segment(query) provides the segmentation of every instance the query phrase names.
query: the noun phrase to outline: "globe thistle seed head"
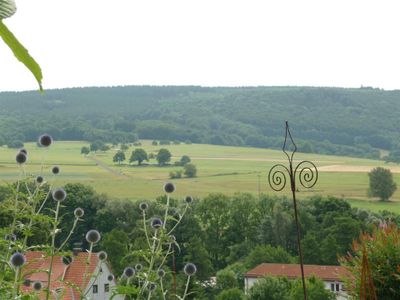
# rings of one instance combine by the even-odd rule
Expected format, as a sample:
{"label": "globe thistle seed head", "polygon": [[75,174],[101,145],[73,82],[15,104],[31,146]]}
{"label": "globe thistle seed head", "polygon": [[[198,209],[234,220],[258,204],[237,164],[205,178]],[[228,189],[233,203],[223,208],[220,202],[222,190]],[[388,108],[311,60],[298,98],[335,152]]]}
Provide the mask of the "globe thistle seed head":
{"label": "globe thistle seed head", "polygon": [[184,272],[187,276],[191,276],[195,275],[196,271],[197,273],[197,268],[195,264],[191,263],[187,263],[184,267]]}
{"label": "globe thistle seed head", "polygon": [[39,184],[43,183],[44,179],[42,176],[37,176],[36,178],[36,182]]}
{"label": "globe thistle seed head", "polygon": [[149,290],[152,291],[156,290],[157,286],[157,284],[152,282],[152,283],[149,284]]}
{"label": "globe thistle seed head", "polygon": [[23,284],[25,287],[30,287],[31,283],[31,280],[27,279],[24,279]]}
{"label": "globe thistle seed head", "polygon": [[19,151],[20,152],[26,154],[24,155],[28,155],[28,153],[26,149],[24,148],[20,148]]}
{"label": "globe thistle seed head", "polygon": [[32,286],[35,291],[40,291],[42,288],[42,283],[40,281],[37,281],[33,282]]}
{"label": "globe thistle seed head", "polygon": [[123,275],[128,278],[130,278],[134,276],[135,274],[135,269],[131,267],[126,267],[124,270]]}
{"label": "globe thistle seed head", "polygon": [[159,269],[157,273],[160,278],[163,278],[165,275],[166,274],[164,270],[163,269]]}
{"label": "globe thistle seed head", "polygon": [[87,232],[86,237],[87,242],[90,243],[95,244],[99,242],[101,237],[99,232],[96,230],[92,229]]}
{"label": "globe thistle seed head", "polygon": [[186,196],[184,200],[187,204],[191,204],[193,201],[193,197],[189,196]]}
{"label": "globe thistle seed head", "polygon": [[47,134],[44,134],[40,136],[38,140],[39,145],[43,147],[48,147],[52,144],[53,140],[51,136]]}
{"label": "globe thistle seed head", "polygon": [[53,174],[56,175],[60,173],[60,168],[57,166],[53,166],[52,171]]}
{"label": "globe thistle seed head", "polygon": [[62,263],[65,265],[70,265],[72,262],[72,257],[69,255],[65,255],[67,256],[63,256],[61,259]]}
{"label": "globe thistle seed head", "polygon": [[113,281],[115,277],[113,276],[115,275],[112,274],[108,275],[107,280],[109,281]]}
{"label": "globe thistle seed head", "polygon": [[106,260],[108,256],[106,252],[104,251],[100,251],[98,254],[98,256],[99,260],[104,261]]}
{"label": "globe thistle seed head", "polygon": [[79,207],[74,210],[74,215],[76,218],[80,218],[84,216],[84,210],[81,208]]}
{"label": "globe thistle seed head", "polygon": [[135,265],[135,270],[138,272],[140,272],[143,268],[142,264],[139,263]]}
{"label": "globe thistle seed head", "polygon": [[175,190],[175,185],[172,183],[166,183],[164,186],[164,191],[167,193],[173,193]]}
{"label": "globe thistle seed head", "polygon": [[153,218],[151,221],[151,227],[154,229],[158,229],[162,227],[163,225],[163,221],[159,218]]}
{"label": "globe thistle seed head", "polygon": [[149,205],[145,202],[143,202],[139,204],[139,206],[142,211],[146,211],[149,207]]}
{"label": "globe thistle seed head", "polygon": [[11,257],[10,261],[11,265],[17,268],[21,267],[26,263],[26,259],[24,255],[22,253],[16,252]]}
{"label": "globe thistle seed head", "polygon": [[15,242],[16,240],[16,235],[14,234],[9,234],[5,235],[4,239],[7,241]]}
{"label": "globe thistle seed head", "polygon": [[19,164],[24,164],[27,160],[27,155],[25,153],[21,152],[19,152],[18,154],[17,152],[16,158],[16,162]]}
{"label": "globe thistle seed head", "polygon": [[52,196],[55,201],[59,201],[61,202],[65,200],[67,196],[67,194],[64,189],[60,188],[59,188],[52,190]]}

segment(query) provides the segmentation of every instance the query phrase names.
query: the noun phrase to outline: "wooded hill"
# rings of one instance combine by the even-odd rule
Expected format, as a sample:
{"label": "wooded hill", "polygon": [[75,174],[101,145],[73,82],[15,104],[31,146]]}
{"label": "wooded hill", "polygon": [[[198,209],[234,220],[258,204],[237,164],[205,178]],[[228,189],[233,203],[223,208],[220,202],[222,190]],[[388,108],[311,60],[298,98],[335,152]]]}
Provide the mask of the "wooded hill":
{"label": "wooded hill", "polygon": [[101,140],[109,142],[132,142],[135,138],[189,141],[195,143],[204,143],[226,145],[249,145],[258,147],[281,148],[284,132],[284,121],[289,120],[295,138],[298,142],[300,151],[375,158],[379,157],[378,149],[395,150],[400,144],[400,91],[387,91],[369,88],[352,89],[301,87],[265,87],[215,88],[190,86],[182,87],[126,86],[128,87],[100,87],[47,90],[43,96],[36,91],[26,92],[0,92],[0,144],[9,144],[16,140],[27,141],[34,141],[40,133],[47,132],[51,134],[58,140]]}

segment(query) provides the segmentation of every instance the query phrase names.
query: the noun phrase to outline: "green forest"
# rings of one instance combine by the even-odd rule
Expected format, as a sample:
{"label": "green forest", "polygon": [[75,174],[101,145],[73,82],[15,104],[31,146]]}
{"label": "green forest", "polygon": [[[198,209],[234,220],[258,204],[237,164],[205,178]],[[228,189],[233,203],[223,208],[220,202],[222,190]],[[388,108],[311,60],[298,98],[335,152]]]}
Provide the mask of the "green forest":
{"label": "green forest", "polygon": [[[380,158],[380,150],[392,151],[395,155],[400,141],[398,116],[400,112],[400,91],[390,91],[368,88],[355,89],[304,87],[269,87],[215,88],[191,86],[126,86],[128,87],[75,88],[55,90],[48,90],[42,95],[36,91],[22,92],[0,92],[0,144],[19,147],[22,142],[34,141],[40,133],[47,132],[60,140],[80,140],[93,141],[100,140],[111,143],[132,142],[138,139],[159,139],[195,143],[241,146],[245,145],[258,147],[281,148],[284,132],[284,120],[289,121],[301,152],[308,152],[372,158]],[[397,156],[392,154],[389,161],[397,161]]]}

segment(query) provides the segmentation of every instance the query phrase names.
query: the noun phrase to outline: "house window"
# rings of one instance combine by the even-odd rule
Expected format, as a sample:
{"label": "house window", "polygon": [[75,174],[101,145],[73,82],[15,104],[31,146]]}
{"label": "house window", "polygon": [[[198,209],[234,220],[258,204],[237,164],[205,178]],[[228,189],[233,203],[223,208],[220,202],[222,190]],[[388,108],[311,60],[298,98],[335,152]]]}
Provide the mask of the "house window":
{"label": "house window", "polygon": [[98,285],[93,285],[93,294],[97,294],[98,292]]}
{"label": "house window", "polygon": [[331,291],[335,291],[335,284],[333,283],[331,283]]}
{"label": "house window", "polygon": [[336,284],[336,291],[339,292],[340,290],[340,285],[338,284]]}
{"label": "house window", "polygon": [[106,293],[109,292],[109,284],[104,284],[104,290]]}

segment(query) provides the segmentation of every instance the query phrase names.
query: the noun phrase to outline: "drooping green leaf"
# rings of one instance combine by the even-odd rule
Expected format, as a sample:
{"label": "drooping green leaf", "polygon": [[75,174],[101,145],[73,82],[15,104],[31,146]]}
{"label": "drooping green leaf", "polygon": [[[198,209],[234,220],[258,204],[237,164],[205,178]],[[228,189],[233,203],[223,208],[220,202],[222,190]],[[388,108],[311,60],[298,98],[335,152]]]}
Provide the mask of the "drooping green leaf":
{"label": "drooping green leaf", "polygon": [[[31,57],[27,50],[16,38],[11,31],[7,28],[5,24],[0,19],[0,35],[4,41],[9,47],[12,51],[18,60],[24,64],[32,73],[38,82],[40,91],[43,91],[42,84],[42,72],[40,67],[36,61]],[[0,5],[1,5],[4,0],[0,0]],[[4,6],[0,6],[0,9]]]}
{"label": "drooping green leaf", "polygon": [[15,14],[16,10],[17,10],[16,5],[14,0],[0,0],[0,19],[2,19],[10,17],[14,14]]}

